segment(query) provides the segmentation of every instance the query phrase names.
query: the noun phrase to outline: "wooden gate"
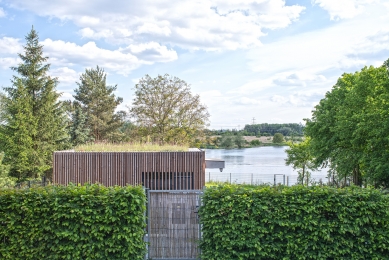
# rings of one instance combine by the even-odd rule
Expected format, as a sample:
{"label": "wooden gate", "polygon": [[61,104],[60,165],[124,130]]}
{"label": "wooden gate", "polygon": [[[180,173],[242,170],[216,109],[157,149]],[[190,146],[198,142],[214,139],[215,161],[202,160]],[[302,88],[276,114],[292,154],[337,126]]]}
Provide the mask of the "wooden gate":
{"label": "wooden gate", "polygon": [[199,255],[199,249],[198,244],[201,234],[197,211],[200,204],[200,196],[203,192],[196,190],[184,190],[170,191],[148,190],[148,239],[149,243],[148,252],[148,259],[158,260],[159,259],[198,259]]}

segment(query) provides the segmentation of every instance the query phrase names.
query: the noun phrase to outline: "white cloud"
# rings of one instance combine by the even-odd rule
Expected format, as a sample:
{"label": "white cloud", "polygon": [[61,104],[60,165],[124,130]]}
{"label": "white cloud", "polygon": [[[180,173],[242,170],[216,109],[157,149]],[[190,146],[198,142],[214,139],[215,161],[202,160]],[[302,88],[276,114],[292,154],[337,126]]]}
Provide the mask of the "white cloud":
{"label": "white cloud", "polygon": [[[109,71],[124,75],[128,75],[133,70],[144,64],[152,64],[156,62],[168,62],[178,59],[177,52],[155,42],[151,42],[140,44],[131,44],[127,47],[119,48],[115,50],[110,50],[98,47],[95,42],[89,42],[83,45],[78,45],[74,43],[59,40],[46,39],[40,42],[43,46],[44,55],[51,57],[49,61],[56,69],[52,71],[54,76],[58,76],[60,81],[66,85],[74,82],[74,78],[76,74],[72,67],[75,66],[94,67],[98,65]],[[7,68],[17,65],[20,61],[17,54],[24,52],[23,47],[19,39],[8,37],[2,37],[0,40],[0,67]]]}
{"label": "white cloud", "polygon": [[65,6],[59,1],[31,0],[8,0],[9,6],[23,9],[27,9],[42,16],[54,17],[64,20],[70,20],[80,27],[79,33],[85,38],[96,39],[104,38],[110,42],[121,44],[137,44],[154,41],[158,42],[164,46],[176,46],[192,50],[219,50],[245,48],[260,45],[260,37],[264,35],[263,29],[270,29],[285,28],[294,21],[298,19],[305,7],[297,5],[286,5],[285,0],[201,0],[197,1],[185,0],[150,0],[112,1],[104,0],[91,2],[86,0],[69,0]]}
{"label": "white cloud", "polygon": [[288,100],[288,98],[278,95],[275,95],[271,97],[271,101],[276,103],[283,104],[287,102]]}
{"label": "white cloud", "polygon": [[256,80],[248,82],[237,88],[229,91],[226,93],[235,94],[251,94],[259,92],[263,92],[274,86],[273,80],[270,76],[269,78],[261,79]]}
{"label": "white cloud", "polygon": [[6,15],[6,13],[2,7],[0,7],[0,18],[3,17],[7,16]]}
{"label": "white cloud", "polygon": [[108,38],[113,36],[111,31],[107,29],[106,30],[102,30],[97,33],[92,29],[88,27],[81,29],[79,32],[82,37],[85,38],[95,39]]}
{"label": "white cloud", "polygon": [[383,61],[381,57],[389,58],[389,30],[381,30],[376,33],[369,36],[356,43],[347,53],[347,60],[351,60],[359,65],[362,64],[366,64],[381,65]]}
{"label": "white cloud", "polygon": [[175,60],[178,58],[177,53],[173,50],[169,49],[165,46],[161,46],[159,43],[155,42],[149,42],[147,43],[135,44],[131,44],[127,47],[118,49],[123,53],[131,53],[142,60],[152,62],[167,62]]}
{"label": "white cloud", "polygon": [[276,104],[284,106],[301,107],[308,107],[312,108],[324,97],[324,93],[319,91],[314,90],[316,91],[301,91],[295,92],[291,94],[283,96],[284,95],[274,95],[270,98],[271,102],[278,103]]}
{"label": "white cloud", "polygon": [[19,39],[8,37],[4,37],[0,38],[0,54],[15,54],[19,53],[23,51],[22,45],[20,44]]}
{"label": "white cloud", "polygon": [[0,67],[4,69],[8,69],[13,66],[16,66],[20,61],[20,60],[16,54],[22,52],[23,49],[19,41],[19,39],[8,37],[3,37],[1,38],[0,39]]}
{"label": "white cloud", "polygon": [[81,46],[74,43],[58,40],[54,41],[50,39],[46,39],[40,43],[44,44],[44,51],[50,58],[50,62],[58,66],[70,67],[74,65],[79,65],[89,67],[93,67],[98,65],[108,70],[124,75],[128,75],[133,70],[144,64],[152,64],[155,62],[165,62],[177,59],[177,54],[174,50],[170,50],[154,42],[137,45],[130,45],[125,48],[120,48],[116,50],[109,50],[98,47],[95,42],[89,42]]}
{"label": "white cloud", "polygon": [[298,71],[300,72],[288,73],[282,73],[276,76],[277,77],[273,81],[276,85],[285,86],[301,86],[306,87],[307,85],[311,85],[318,82],[322,82],[326,80],[326,77],[322,75],[312,74],[305,71]]}
{"label": "white cloud", "polygon": [[262,103],[259,100],[251,98],[245,97],[239,97],[241,98],[237,98],[234,103],[240,105],[258,105]]}
{"label": "white cloud", "polygon": [[320,7],[329,12],[331,20],[336,20],[343,19],[352,18],[361,13],[365,10],[365,6],[379,1],[375,0],[313,0],[312,2],[319,5]]}
{"label": "white cloud", "polygon": [[45,53],[50,57],[50,61],[56,65],[68,66],[79,65],[89,67],[94,67],[98,65],[108,70],[110,70],[123,75],[128,75],[132,70],[136,68],[144,62],[140,61],[138,58],[131,54],[125,54],[118,50],[108,50],[97,47],[94,42],[89,42],[81,46],[70,42],[65,42],[61,40],[54,41],[50,39],[45,39],[42,43],[44,46]]}
{"label": "white cloud", "polygon": [[67,67],[61,67],[53,69],[52,70],[51,68],[50,73],[53,77],[57,77],[61,87],[62,86],[64,85],[67,86],[74,86],[76,81],[78,81],[79,77],[80,77],[80,73],[79,73],[74,70]]}
{"label": "white cloud", "polygon": [[9,68],[15,66],[19,63],[19,59],[10,57],[3,57],[5,58],[0,57],[0,67],[4,69],[8,69]]}
{"label": "white cloud", "polygon": [[[354,70],[358,68],[362,62],[367,61],[375,62],[375,60],[381,60],[381,62],[386,59],[385,55],[376,56],[374,59],[365,57],[361,58],[359,55],[363,53],[378,53],[387,48],[386,37],[385,33],[379,33],[388,31],[389,18],[387,10],[380,5],[373,5],[366,8],[366,12],[353,19],[341,21],[332,26],[317,30],[298,34],[280,39],[279,41],[264,45],[260,48],[249,51],[247,56],[250,61],[250,65],[253,70],[261,73],[261,75],[269,77],[282,73],[286,73],[302,71],[316,75],[324,75],[328,80],[328,76],[324,73],[327,71],[338,73],[338,77],[346,70],[350,69]],[[260,60],[255,58],[260,56]],[[373,39],[374,35],[378,38]]]}
{"label": "white cloud", "polygon": [[73,100],[74,98],[73,99],[73,94],[69,92],[61,92],[61,95],[59,99],[63,101],[66,100]]}

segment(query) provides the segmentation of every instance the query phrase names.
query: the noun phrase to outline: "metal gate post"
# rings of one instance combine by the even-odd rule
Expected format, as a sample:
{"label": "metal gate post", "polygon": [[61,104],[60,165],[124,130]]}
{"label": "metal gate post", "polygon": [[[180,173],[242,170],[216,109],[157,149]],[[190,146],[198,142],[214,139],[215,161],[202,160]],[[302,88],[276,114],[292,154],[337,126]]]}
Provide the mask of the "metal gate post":
{"label": "metal gate post", "polygon": [[147,189],[147,254],[145,260],[146,260],[150,257],[148,257],[150,254],[150,234],[151,228],[150,205],[150,189]]}

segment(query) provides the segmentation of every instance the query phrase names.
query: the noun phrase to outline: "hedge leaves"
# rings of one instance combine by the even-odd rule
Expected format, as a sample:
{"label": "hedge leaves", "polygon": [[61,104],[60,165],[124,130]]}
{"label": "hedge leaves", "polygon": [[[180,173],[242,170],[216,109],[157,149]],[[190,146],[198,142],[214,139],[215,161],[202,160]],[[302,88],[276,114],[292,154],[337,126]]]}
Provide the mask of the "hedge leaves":
{"label": "hedge leaves", "polygon": [[389,259],[389,198],[376,190],[356,188],[338,189],[327,187],[258,187],[231,185],[218,186],[206,189],[203,198],[203,205],[199,211],[203,235],[201,243],[202,255],[202,260],[211,259],[313,259]]}
{"label": "hedge leaves", "polygon": [[142,187],[114,187],[108,188],[96,185],[76,187],[78,186],[34,188],[23,190],[10,189],[0,190],[0,259],[143,259],[145,252],[145,244],[143,240],[145,225],[145,204],[146,198]]}

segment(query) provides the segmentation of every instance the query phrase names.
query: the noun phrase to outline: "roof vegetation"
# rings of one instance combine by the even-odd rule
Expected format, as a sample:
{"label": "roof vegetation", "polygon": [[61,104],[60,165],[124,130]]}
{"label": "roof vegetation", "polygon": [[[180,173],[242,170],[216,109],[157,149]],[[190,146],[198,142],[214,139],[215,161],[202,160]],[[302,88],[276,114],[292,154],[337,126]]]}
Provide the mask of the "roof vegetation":
{"label": "roof vegetation", "polygon": [[148,143],[92,143],[88,144],[80,145],[74,148],[76,152],[167,152],[188,151],[189,146],[181,145],[171,145],[167,144],[163,145]]}

